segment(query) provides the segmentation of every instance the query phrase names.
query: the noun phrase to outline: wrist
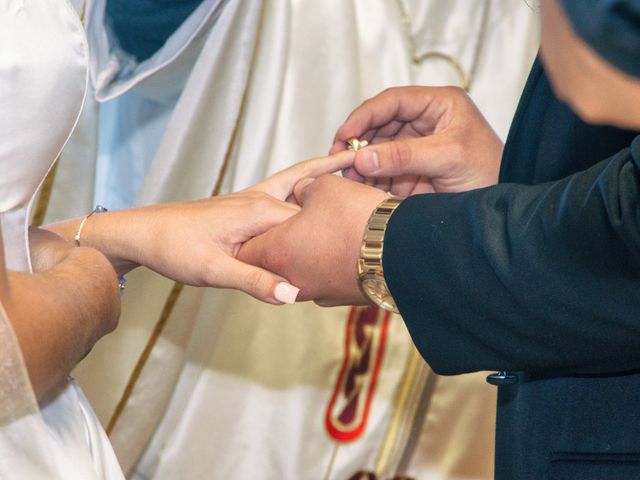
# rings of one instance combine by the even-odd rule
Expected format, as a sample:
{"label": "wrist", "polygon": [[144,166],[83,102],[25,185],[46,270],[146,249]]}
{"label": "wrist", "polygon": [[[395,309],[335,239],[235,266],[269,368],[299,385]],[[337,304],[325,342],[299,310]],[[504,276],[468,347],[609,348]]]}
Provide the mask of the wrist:
{"label": "wrist", "polygon": [[117,276],[121,277],[138,266],[140,262],[134,256],[140,253],[135,238],[136,231],[133,227],[137,222],[131,218],[135,210],[108,212],[104,207],[98,206],[78,223],[74,239],[76,245],[93,248],[101,252],[109,261]]}

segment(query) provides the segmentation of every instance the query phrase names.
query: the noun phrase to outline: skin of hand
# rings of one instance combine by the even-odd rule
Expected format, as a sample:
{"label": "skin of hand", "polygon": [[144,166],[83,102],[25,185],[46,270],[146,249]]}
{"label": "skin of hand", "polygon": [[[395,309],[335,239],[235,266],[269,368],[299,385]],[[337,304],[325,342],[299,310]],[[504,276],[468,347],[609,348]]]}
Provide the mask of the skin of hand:
{"label": "skin of hand", "polygon": [[[242,244],[272,228],[299,212],[300,207],[291,200],[294,186],[301,178],[318,176],[326,173],[338,171],[352,164],[353,152],[343,152],[337,155],[308,160],[280,172],[261,183],[237,193],[198,200],[93,215],[86,223],[82,232],[81,244],[91,246],[105,253],[120,275],[139,265],[143,265],[169,278],[189,285],[239,289],[263,301],[274,304],[294,303],[298,290],[285,277],[262,268],[246,264],[235,258]],[[72,239],[80,222],[76,220],[46,227],[67,239]]]}
{"label": "skin of hand", "polygon": [[342,172],[345,177],[358,181],[371,180],[366,182],[395,195],[406,196],[419,193],[444,192],[459,192],[492,185],[497,182],[503,145],[501,141],[464,90],[456,87],[399,87],[386,90],[356,108],[337,132],[331,153],[336,153],[345,149],[347,140],[355,138],[368,141],[370,145],[357,152],[353,167]]}
{"label": "skin of hand", "polygon": [[294,194],[302,208],[300,213],[244,244],[238,254],[238,259],[278,273],[287,278],[300,288],[299,301],[313,300],[321,306],[347,305],[368,303],[368,299],[360,289],[357,274],[357,266],[364,229],[373,210],[388,196],[380,190],[333,175],[328,175],[315,179],[303,179],[296,185]]}
{"label": "skin of hand", "polygon": [[[89,248],[68,248],[68,243],[56,236],[35,229],[31,231],[32,249],[40,250],[40,257],[36,262],[45,270],[39,273],[7,271],[5,267],[0,233],[0,301],[6,312],[18,341],[35,393],[40,401],[46,401],[49,393],[91,349],[98,339],[115,329],[120,313],[120,296],[115,271],[106,257],[96,250]],[[45,256],[48,263],[44,265]]]}

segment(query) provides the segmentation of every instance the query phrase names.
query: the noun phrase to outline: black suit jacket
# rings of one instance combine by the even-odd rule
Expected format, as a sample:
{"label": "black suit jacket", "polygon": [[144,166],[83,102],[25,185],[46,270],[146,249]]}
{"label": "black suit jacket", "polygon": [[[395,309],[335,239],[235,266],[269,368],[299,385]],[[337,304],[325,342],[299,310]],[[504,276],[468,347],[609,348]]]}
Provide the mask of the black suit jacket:
{"label": "black suit jacket", "polygon": [[482,370],[514,371],[515,385],[499,387],[496,451],[496,479],[640,479],[640,376],[633,371],[640,368],[640,141],[635,132],[587,125],[555,98],[540,63],[534,63],[505,147],[498,186],[463,193],[422,195],[406,198],[391,218],[385,238],[384,267],[386,279],[419,351],[437,373],[454,374]]}

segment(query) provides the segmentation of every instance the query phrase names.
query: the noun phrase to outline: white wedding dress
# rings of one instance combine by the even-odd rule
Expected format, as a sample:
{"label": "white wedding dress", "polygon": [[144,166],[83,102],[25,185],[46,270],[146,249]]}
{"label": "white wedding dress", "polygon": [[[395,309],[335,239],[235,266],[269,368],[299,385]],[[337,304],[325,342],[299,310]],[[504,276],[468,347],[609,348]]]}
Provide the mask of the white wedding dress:
{"label": "white wedding dress", "polygon": [[[76,124],[87,92],[88,53],[84,30],[76,12],[67,0],[0,0],[0,221],[6,263],[9,270],[29,271],[31,267],[28,251],[28,220],[35,192],[62,149]],[[19,349],[4,310],[0,307],[0,479],[20,479],[111,480],[124,478],[107,438],[84,395],[72,378],[64,382],[52,401],[39,407],[32,391]],[[38,292],[32,292],[33,300],[37,300]]]}

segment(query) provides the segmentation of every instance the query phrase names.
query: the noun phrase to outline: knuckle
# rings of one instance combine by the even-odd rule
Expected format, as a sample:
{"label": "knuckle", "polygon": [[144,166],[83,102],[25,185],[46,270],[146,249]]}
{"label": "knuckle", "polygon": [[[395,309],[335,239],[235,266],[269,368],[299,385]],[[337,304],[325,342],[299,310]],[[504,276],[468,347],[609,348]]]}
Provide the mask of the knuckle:
{"label": "knuckle", "polygon": [[451,86],[442,87],[444,92],[448,95],[455,97],[466,97],[467,95],[466,91],[462,88],[458,86],[451,85]]}
{"label": "knuckle", "polygon": [[266,193],[262,191],[254,191],[249,194],[247,199],[252,206],[258,210],[262,210],[266,208],[271,201],[271,197]]}
{"label": "knuckle", "polygon": [[246,283],[248,290],[257,294],[262,295],[265,289],[266,272],[258,269],[253,269],[247,276]]}
{"label": "knuckle", "polygon": [[390,157],[392,165],[397,168],[401,170],[405,169],[412,164],[413,159],[413,155],[411,145],[407,141],[403,140],[398,140],[390,144],[391,151],[390,152]]}
{"label": "knuckle", "polygon": [[378,95],[381,96],[393,96],[397,91],[398,87],[387,87]]}
{"label": "knuckle", "polygon": [[392,97],[397,95],[408,88],[410,87],[391,86],[393,87],[388,87],[384,89],[380,95],[388,96],[392,96]]}
{"label": "knuckle", "polygon": [[264,191],[256,190],[251,192],[250,193],[250,199],[255,202],[263,201],[264,200],[268,198],[268,196]]}

